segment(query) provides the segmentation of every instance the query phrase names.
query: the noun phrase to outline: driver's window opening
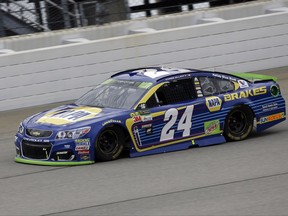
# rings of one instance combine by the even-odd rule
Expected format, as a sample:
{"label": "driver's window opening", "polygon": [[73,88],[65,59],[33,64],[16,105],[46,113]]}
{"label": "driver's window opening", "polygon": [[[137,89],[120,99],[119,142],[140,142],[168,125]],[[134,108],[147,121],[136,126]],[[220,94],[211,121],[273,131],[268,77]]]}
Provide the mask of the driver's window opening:
{"label": "driver's window opening", "polygon": [[194,98],[194,88],[193,84],[192,79],[183,79],[185,80],[180,80],[171,82],[165,84],[161,87],[151,96],[147,102],[147,107],[149,108],[166,105],[189,101],[190,100]]}

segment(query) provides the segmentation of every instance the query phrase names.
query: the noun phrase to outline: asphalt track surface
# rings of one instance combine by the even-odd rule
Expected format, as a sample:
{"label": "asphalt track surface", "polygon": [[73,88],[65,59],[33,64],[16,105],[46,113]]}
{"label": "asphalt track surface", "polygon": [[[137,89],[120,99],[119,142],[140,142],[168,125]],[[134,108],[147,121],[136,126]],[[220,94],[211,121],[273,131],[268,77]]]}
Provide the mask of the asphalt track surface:
{"label": "asphalt track surface", "polygon": [[[259,134],[254,134],[248,139],[244,141],[224,144],[144,157],[134,158],[125,157],[116,161],[83,166],[65,167],[53,167],[19,164],[14,162],[15,151],[13,142],[15,132],[20,121],[36,112],[56,106],[56,104],[16,110],[12,111],[0,112],[0,215],[109,215],[113,216],[164,215],[184,215],[223,215],[288,215],[288,125],[287,121],[278,125]],[[284,98],[288,101],[288,67],[267,71],[260,71],[263,73],[278,76]]]}

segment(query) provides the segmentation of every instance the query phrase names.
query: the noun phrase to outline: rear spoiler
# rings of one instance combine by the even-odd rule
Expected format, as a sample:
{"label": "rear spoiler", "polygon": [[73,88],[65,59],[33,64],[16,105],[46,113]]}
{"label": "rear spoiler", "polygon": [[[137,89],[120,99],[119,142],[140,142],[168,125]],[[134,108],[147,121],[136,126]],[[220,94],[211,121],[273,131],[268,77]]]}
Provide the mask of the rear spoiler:
{"label": "rear spoiler", "polygon": [[277,80],[277,78],[272,76],[259,74],[249,73],[232,73],[233,75],[243,79],[245,79],[253,83],[260,82],[272,81],[276,82]]}

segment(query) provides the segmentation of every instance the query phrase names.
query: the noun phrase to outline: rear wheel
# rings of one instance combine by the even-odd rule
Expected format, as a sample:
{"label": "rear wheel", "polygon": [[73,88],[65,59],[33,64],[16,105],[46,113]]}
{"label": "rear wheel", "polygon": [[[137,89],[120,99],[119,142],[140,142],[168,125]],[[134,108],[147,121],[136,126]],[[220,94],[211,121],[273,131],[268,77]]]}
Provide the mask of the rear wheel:
{"label": "rear wheel", "polygon": [[96,141],[95,146],[95,154],[96,160],[103,161],[108,161],[118,159],[121,154],[123,150],[124,146],[123,147],[124,140],[125,142],[123,133],[121,129],[116,127],[109,127],[100,132],[100,133]]}
{"label": "rear wheel", "polygon": [[245,106],[238,106],[229,112],[226,118],[225,123],[224,130],[224,134],[225,138],[229,141],[237,141],[241,140],[246,139],[251,132],[253,128],[253,124],[254,118],[253,113],[249,107]]}

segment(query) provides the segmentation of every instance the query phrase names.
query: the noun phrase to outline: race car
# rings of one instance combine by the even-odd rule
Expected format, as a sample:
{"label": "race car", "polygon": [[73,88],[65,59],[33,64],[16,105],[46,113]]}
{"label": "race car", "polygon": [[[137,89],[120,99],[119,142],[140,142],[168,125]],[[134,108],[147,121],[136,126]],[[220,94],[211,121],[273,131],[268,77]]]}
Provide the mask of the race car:
{"label": "race car", "polygon": [[131,157],[141,156],[186,149],[195,146],[203,146],[219,144],[228,141],[237,141],[246,139],[254,127],[258,133],[277,124],[286,119],[285,104],[275,77],[248,73],[238,73],[230,74],[212,71],[156,67],[149,67],[129,70],[117,73],[107,80],[100,84],[71,104],[65,105],[33,115],[20,123],[18,131],[15,136],[16,155],[15,162],[43,165],[74,165],[89,164],[99,161],[109,161],[119,158],[126,148]]}

